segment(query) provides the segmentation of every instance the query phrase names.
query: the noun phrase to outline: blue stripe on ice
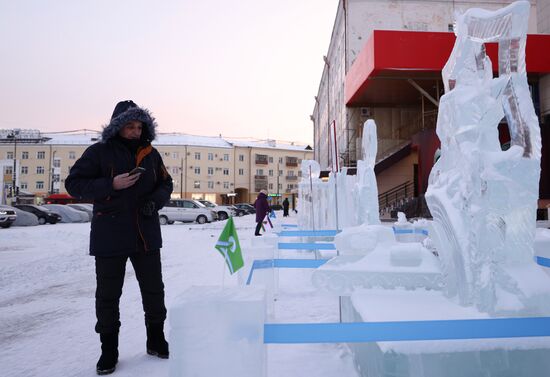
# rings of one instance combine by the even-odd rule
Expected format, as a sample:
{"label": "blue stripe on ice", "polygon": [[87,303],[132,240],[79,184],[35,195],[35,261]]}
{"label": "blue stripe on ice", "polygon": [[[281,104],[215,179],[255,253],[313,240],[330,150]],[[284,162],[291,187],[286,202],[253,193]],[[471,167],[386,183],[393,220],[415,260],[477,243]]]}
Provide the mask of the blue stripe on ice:
{"label": "blue stripe on ice", "polygon": [[394,226],[393,228],[394,234],[411,234],[415,233],[422,234],[427,236],[428,235],[428,231],[424,229],[396,229]]}
{"label": "blue stripe on ice", "polygon": [[529,318],[506,318],[462,320],[416,321],[359,323],[323,323],[301,324],[264,324],[264,343],[349,343],[387,341],[445,340],[452,339],[472,339],[529,337],[550,336],[550,317],[533,317]]}
{"label": "blue stripe on ice", "polygon": [[296,228],[299,226],[296,224],[282,224],[282,227],[287,227]]}
{"label": "blue stripe on ice", "polygon": [[537,256],[536,259],[536,263],[542,266],[550,268],[550,259],[548,258]]}
{"label": "blue stripe on ice", "polygon": [[252,277],[254,269],[280,268],[317,268],[322,265],[328,261],[328,259],[319,259],[315,260],[309,259],[267,259],[265,260],[255,260],[252,266],[247,280],[246,285],[250,284]]}
{"label": "blue stripe on ice", "polygon": [[291,249],[302,250],[336,250],[335,244],[330,243],[278,243],[278,249],[283,249],[287,250]]}
{"label": "blue stripe on ice", "polygon": [[327,236],[332,237],[336,235],[341,231],[338,230],[285,230],[278,233],[279,236],[284,237],[290,237],[311,236]]}

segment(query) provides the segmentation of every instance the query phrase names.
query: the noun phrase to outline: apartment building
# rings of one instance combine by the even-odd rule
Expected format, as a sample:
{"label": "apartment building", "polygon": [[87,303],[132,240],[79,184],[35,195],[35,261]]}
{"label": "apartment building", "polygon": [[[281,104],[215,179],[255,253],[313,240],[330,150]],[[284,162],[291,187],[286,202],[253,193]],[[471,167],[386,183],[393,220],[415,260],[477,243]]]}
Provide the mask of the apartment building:
{"label": "apartment building", "polygon": [[[511,4],[514,0],[339,0],[331,38],[326,56],[322,57],[325,63],[311,115],[314,137],[314,159],[319,162],[324,175],[338,167],[346,166],[351,173],[361,157],[362,125],[369,118],[377,122],[378,152],[375,169],[380,196],[401,191],[407,196],[421,196],[427,188],[429,174],[434,161],[434,153],[440,144],[435,132],[440,97],[444,92],[441,76],[441,70],[451,51],[454,43],[453,25],[455,14],[474,7],[495,10]],[[540,118],[543,146],[540,198],[550,198],[550,175],[547,170],[550,152],[550,107],[549,82],[550,62],[544,52],[550,50],[550,36],[537,33],[549,33],[550,6],[548,0],[531,0],[526,58],[529,84],[532,90],[535,107]],[[497,46],[488,46],[488,54],[493,62],[498,62]],[[503,144],[509,139],[505,122],[501,124]]]}
{"label": "apartment building", "polygon": [[[300,164],[303,159],[313,159],[313,150],[308,146],[283,143],[274,140],[260,141],[231,140],[218,137],[195,136],[175,133],[157,135],[154,145],[162,155],[165,164],[174,181],[173,197],[204,199],[222,204],[244,202],[253,202],[261,189],[266,189],[272,194],[274,203],[280,202],[286,197],[294,201],[297,196],[297,187],[298,179],[301,175]],[[88,146],[98,141],[100,134],[95,131],[86,131],[74,133],[41,133],[35,130],[0,130],[0,187],[4,188],[0,203],[11,203],[16,194],[36,197],[38,201],[52,194],[65,194],[64,181],[74,163]]]}

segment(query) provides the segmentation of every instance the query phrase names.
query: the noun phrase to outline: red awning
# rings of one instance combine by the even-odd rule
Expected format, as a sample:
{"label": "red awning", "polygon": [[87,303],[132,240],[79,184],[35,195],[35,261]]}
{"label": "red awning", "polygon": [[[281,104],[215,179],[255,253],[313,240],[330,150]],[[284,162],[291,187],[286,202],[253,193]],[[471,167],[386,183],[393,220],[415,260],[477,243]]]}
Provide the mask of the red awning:
{"label": "red awning", "polygon": [[[455,38],[454,33],[402,31],[389,31],[375,30],[372,34],[348,72],[345,81],[345,101],[347,106],[405,106],[409,104],[418,104],[419,91],[406,80],[411,79],[429,93],[434,93],[434,83],[441,80],[441,70],[448,59],[454,44]],[[526,48],[526,67],[529,75],[534,75],[550,73],[550,60],[547,55],[550,50],[550,35],[533,34],[528,36]],[[496,43],[486,44],[487,52],[492,61],[494,70],[498,72],[498,47]]]}

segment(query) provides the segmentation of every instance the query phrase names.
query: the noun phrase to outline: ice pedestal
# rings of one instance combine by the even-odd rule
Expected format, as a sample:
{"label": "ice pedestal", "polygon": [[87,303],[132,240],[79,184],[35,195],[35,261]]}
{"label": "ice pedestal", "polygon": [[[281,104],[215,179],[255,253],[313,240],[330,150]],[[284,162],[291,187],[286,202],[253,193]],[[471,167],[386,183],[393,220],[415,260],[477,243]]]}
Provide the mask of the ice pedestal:
{"label": "ice pedestal", "polygon": [[[251,238],[248,242],[241,243],[242,252],[244,259],[244,266],[238,273],[238,281],[240,286],[245,286],[248,280],[254,261],[259,260],[270,260],[277,257],[277,246],[278,238],[276,234],[268,233],[264,233],[264,236]],[[256,287],[263,287],[266,292],[266,307],[267,315],[271,317],[274,313],[274,304],[278,289],[278,269],[274,268],[264,268],[260,269],[254,269],[249,285]]]}
{"label": "ice pedestal", "polygon": [[[354,343],[348,344],[353,353],[356,366],[361,376],[376,377],[536,377],[547,377],[550,372],[550,336],[536,338],[514,338],[463,340],[421,341]],[[477,311],[474,307],[461,306],[447,299],[442,292],[419,290],[414,291],[373,289],[355,293],[350,297],[342,297],[342,317],[344,322],[420,321],[429,320],[476,319],[490,318],[488,314]]]}
{"label": "ice pedestal", "polygon": [[228,376],[251,377],[266,377],[266,355],[263,340],[265,317],[265,289],[251,287],[225,288],[200,286],[202,287],[192,287],[176,298],[175,303],[170,309],[170,377],[192,376],[197,377]]}

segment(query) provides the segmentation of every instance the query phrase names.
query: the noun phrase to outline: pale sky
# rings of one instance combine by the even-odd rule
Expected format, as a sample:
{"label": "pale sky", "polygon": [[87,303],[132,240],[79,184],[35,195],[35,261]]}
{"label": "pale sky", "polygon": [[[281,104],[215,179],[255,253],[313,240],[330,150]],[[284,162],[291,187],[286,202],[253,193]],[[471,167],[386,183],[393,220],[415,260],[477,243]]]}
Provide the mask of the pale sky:
{"label": "pale sky", "polygon": [[100,130],[108,121],[117,101],[129,99],[150,110],[157,119],[160,132],[182,132],[199,135],[264,138],[311,143],[313,138],[312,123],[308,117],[312,113],[324,63],[322,58],[327,52],[337,7],[338,0],[101,0],[0,0],[0,128],[31,128],[46,132],[82,129]]}

